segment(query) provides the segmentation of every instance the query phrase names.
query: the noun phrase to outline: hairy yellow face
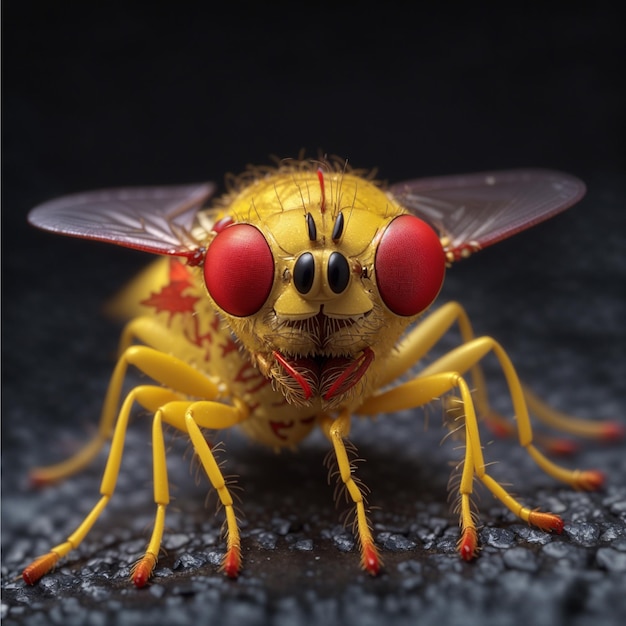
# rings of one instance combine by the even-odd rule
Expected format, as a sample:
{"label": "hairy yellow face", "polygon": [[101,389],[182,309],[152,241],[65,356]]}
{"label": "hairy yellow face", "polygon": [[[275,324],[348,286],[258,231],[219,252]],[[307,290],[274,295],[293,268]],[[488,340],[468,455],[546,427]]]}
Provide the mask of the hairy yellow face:
{"label": "hairy yellow face", "polygon": [[340,405],[372,388],[379,368],[404,330],[435,298],[443,280],[445,260],[441,243],[432,229],[399,206],[374,183],[353,173],[298,167],[283,167],[255,181],[227,199],[226,216],[215,225],[207,246],[204,270],[209,296],[255,364],[292,403],[303,405],[318,403],[325,409]]}

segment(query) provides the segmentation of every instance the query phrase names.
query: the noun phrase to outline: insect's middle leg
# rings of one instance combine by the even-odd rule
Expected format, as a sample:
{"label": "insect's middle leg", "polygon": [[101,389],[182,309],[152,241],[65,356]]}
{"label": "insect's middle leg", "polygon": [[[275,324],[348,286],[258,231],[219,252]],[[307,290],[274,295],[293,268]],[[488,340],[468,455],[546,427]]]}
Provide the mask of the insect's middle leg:
{"label": "insect's middle leg", "polygon": [[335,420],[328,416],[323,417],[320,425],[324,433],[333,445],[335,454],[337,460],[340,477],[348,491],[349,495],[356,507],[356,528],[360,546],[362,567],[374,576],[379,572],[381,565],[381,560],[373,539],[366,513],[364,499],[362,491],[352,476],[352,466],[349,459],[344,440],[349,434],[351,417],[349,412],[343,411]]}

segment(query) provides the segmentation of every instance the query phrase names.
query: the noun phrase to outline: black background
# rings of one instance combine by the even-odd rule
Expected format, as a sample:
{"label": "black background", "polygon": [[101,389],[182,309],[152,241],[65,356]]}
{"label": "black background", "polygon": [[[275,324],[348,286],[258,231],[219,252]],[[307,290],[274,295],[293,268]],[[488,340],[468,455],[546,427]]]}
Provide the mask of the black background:
{"label": "black background", "polygon": [[[549,623],[593,617],[610,624],[626,612],[611,575],[596,565],[593,541],[568,592],[539,586],[490,587],[474,569],[444,572],[430,583],[424,574],[414,590],[394,554],[387,555],[387,577],[371,582],[358,573],[355,555],[328,549],[330,569],[306,586],[301,573],[303,552],[277,548],[265,570],[257,547],[247,558],[253,573],[231,586],[216,582],[214,564],[200,568],[211,586],[194,587],[199,571],[184,571],[145,592],[134,592],[121,580],[106,591],[87,593],[66,580],[80,568],[75,561],[49,577],[60,582],[28,589],[12,580],[24,563],[64,535],[97,494],[98,468],[71,486],[54,487],[42,495],[24,490],[28,466],[58,459],[64,446],[75,445],[95,421],[111,367],[118,326],[100,317],[100,304],[145,262],[143,254],[37,232],[26,224],[27,209],[56,195],[100,187],[214,181],[275,156],[317,155],[319,150],[345,157],[355,167],[377,167],[379,176],[392,182],[423,176],[523,166],[559,168],[585,179],[590,192],[581,204],[543,226],[486,251],[451,271],[442,298],[458,298],[468,307],[478,333],[494,334],[508,347],[523,376],[563,408],[590,417],[623,419],[625,286],[624,24],[599,2],[587,9],[417,7],[397,8],[395,4],[230,4],[226,7],[205,3],[47,3],[3,2],[2,314],[3,352],[3,614],[13,619],[81,621],[105,614],[130,623],[141,615],[186,622],[249,623],[363,622],[370,618],[411,622],[414,610],[442,624],[465,617],[485,624],[516,622],[515,593],[540,594]],[[322,515],[320,526],[335,524],[331,498],[324,484],[323,443],[316,439],[301,454],[275,458],[239,445],[242,465],[234,470],[260,490],[246,515],[262,527],[264,516]],[[455,523],[445,504],[446,459],[423,445],[415,451],[395,429],[378,423],[375,430],[361,429],[370,486],[380,496],[373,503],[407,517],[405,498],[432,498],[453,532]],[[623,448],[597,449],[579,463],[600,465],[619,487],[624,479]],[[119,507],[81,554],[88,566],[100,556],[94,545],[109,544],[123,525],[124,494]],[[562,492],[530,467],[511,474],[526,499],[549,486],[546,506]],[[417,467],[433,485],[417,494],[405,487],[396,498],[389,481],[402,483]],[[140,429],[133,461],[149,483],[147,432]],[[599,578],[622,606],[593,601]],[[485,503],[485,523],[498,529],[502,512]],[[188,522],[168,520],[174,533],[201,515],[204,509],[191,509]],[[623,491],[593,501],[601,513]],[[454,608],[433,598],[448,592],[459,601]],[[146,485],[147,500],[141,523],[149,524],[150,490]],[[65,613],[58,599],[78,598]],[[318,547],[319,527],[306,529]],[[306,503],[293,497],[307,487]],[[623,511],[616,523],[624,536]],[[408,458],[408,469],[393,466]],[[111,569],[120,554],[112,549]],[[400,555],[412,564],[419,556]]]}

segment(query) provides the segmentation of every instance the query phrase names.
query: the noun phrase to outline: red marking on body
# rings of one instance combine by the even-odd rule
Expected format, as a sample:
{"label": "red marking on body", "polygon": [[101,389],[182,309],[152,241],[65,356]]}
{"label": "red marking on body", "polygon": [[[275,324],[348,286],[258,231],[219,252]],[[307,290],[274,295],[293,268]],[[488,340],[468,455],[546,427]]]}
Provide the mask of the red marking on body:
{"label": "red marking on body", "polygon": [[381,564],[377,549],[372,543],[369,542],[364,544],[362,550],[362,567],[369,573],[375,576],[380,572]]}
{"label": "red marking on body", "polygon": [[30,585],[34,584],[44,575],[53,569],[60,557],[54,552],[50,552],[39,557],[23,570],[22,577],[25,582]]}
{"label": "red marking on body", "polygon": [[222,350],[221,357],[225,357],[232,352],[238,351],[238,347],[236,343],[229,336],[224,343],[220,343],[219,346]]}
{"label": "red marking on body", "polygon": [[[213,333],[210,329],[207,333],[201,333],[200,324],[204,316],[198,314],[197,303],[202,300],[201,296],[183,293],[188,289],[193,287],[192,278],[188,268],[178,261],[172,261],[169,274],[170,282],[161,288],[160,292],[154,292],[146,299],[140,303],[146,306],[154,308],[156,313],[168,313],[168,326],[176,315],[186,316],[185,325],[182,332],[187,341],[193,345],[201,348],[206,344],[205,361],[210,361],[210,346],[213,340]],[[215,316],[210,325],[213,330],[217,330],[219,326],[219,319]]]}
{"label": "red marking on body", "polygon": [[292,429],[296,424],[292,421],[286,422],[270,421],[269,424],[275,436],[283,441],[289,438],[281,431]]}
{"label": "red marking on body", "polygon": [[213,338],[213,334],[211,330],[210,330],[203,334],[200,334],[199,321],[199,316],[194,314],[193,318],[193,338],[189,339],[196,345],[201,346],[203,342],[212,343]]}
{"label": "red marking on body", "polygon": [[153,292],[150,297],[140,302],[140,304],[155,308],[157,313],[166,312],[169,314],[170,321],[174,315],[185,313],[193,313],[195,309],[195,305],[199,298],[191,295],[185,296],[181,293],[190,286],[185,281],[175,281],[163,287],[158,293]]}
{"label": "red marking on body", "polygon": [[249,362],[244,362],[234,378],[234,381],[245,385],[245,392],[252,394],[258,391],[271,382],[266,378]]}
{"label": "red marking on body", "polygon": [[300,419],[299,422],[302,424],[307,425],[312,423],[316,420],[316,416],[315,415],[310,417]]}
{"label": "red marking on body", "polygon": [[155,308],[157,313],[166,312],[169,314],[169,322],[175,314],[192,313],[195,311],[195,304],[200,298],[195,296],[187,295],[183,295],[183,292],[192,285],[191,278],[189,271],[182,263],[173,260],[170,264],[169,274],[170,282],[166,285],[158,292],[153,292],[150,297],[140,302],[143,305]]}
{"label": "red marking on body", "polygon": [[478,544],[477,535],[475,528],[465,528],[457,545],[457,549],[461,557],[466,561],[470,561],[474,559],[477,553]]}
{"label": "red marking on body", "polygon": [[191,275],[187,267],[179,261],[173,258],[170,263],[169,277],[171,282],[183,281],[187,281],[191,286]]}
{"label": "red marking on body", "polygon": [[321,196],[320,212],[323,214],[326,208],[325,187],[324,174],[322,169],[318,167],[317,173],[319,184],[320,184]]}

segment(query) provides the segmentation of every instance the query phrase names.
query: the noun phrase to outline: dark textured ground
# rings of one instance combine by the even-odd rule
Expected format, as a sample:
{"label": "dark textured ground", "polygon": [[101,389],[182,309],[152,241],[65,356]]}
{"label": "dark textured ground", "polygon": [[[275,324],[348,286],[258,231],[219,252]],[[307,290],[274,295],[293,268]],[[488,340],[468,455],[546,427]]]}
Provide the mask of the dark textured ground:
{"label": "dark textured ground", "polygon": [[[415,176],[525,165],[564,168],[586,179],[590,192],[580,205],[541,227],[485,251],[451,271],[441,299],[457,298],[467,306],[478,333],[494,335],[507,347],[523,378],[556,406],[592,419],[616,419],[625,425],[626,197],[623,139],[624,84],[618,78],[624,43],[617,22],[601,11],[556,13],[457,16],[442,10],[420,15],[384,12],[359,29],[347,10],[309,14],[310,24],[266,14],[215,17],[211,12],[120,9],[70,11],[45,4],[4,2],[3,13],[2,553],[2,619],[4,624],[217,624],[221,625],[480,624],[618,625],[626,621],[626,447],[588,444],[565,465],[602,468],[609,480],[599,493],[575,493],[544,476],[512,441],[488,444],[488,460],[500,461],[493,471],[528,504],[557,512],[567,521],[563,535],[553,536],[526,527],[483,491],[480,500],[482,553],[469,565],[456,557],[457,521],[447,502],[447,481],[458,452],[442,438],[439,408],[431,410],[426,431],[423,412],[356,424],[352,438],[365,462],[358,469],[371,494],[376,538],[385,560],[385,571],[375,580],[360,572],[352,536],[339,523],[323,462],[328,446],[317,434],[296,454],[275,455],[228,434],[224,459],[242,487],[244,571],[238,581],[225,580],[216,569],[223,549],[212,500],[206,505],[207,483],[195,484],[184,441],[174,441],[169,459],[176,500],[168,513],[167,550],[148,589],[136,590],[127,581],[130,565],[145,546],[152,520],[149,421],[138,416],[130,430],[118,493],[82,547],[33,588],[16,579],[25,563],[65,537],[96,500],[103,460],[73,480],[42,491],[29,490],[26,479],[30,466],[59,460],[81,443],[94,426],[112,366],[118,327],[100,317],[100,303],[146,261],[141,254],[35,232],[24,224],[27,208],[54,195],[101,186],[171,183],[213,179],[269,154],[294,155],[301,146],[346,154],[355,166],[380,165],[380,175],[393,181]],[[501,379],[487,363],[494,405],[509,410]]]}

